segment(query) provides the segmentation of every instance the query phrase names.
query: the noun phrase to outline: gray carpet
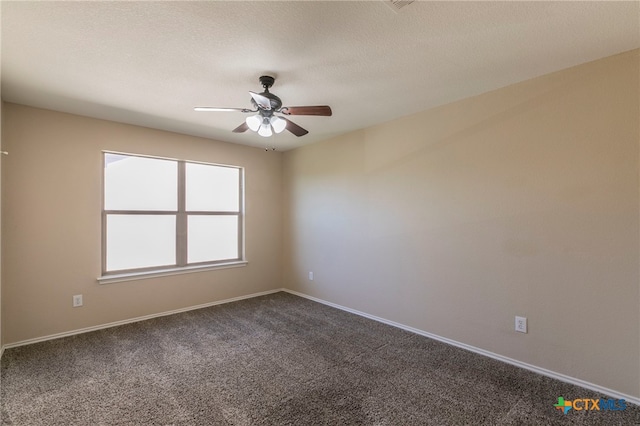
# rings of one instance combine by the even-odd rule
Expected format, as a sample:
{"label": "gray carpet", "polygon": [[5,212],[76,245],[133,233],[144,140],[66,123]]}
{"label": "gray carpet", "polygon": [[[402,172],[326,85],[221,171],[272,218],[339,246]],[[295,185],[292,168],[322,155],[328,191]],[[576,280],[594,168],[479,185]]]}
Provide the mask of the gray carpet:
{"label": "gray carpet", "polygon": [[414,334],[285,293],[275,294],[36,344],[6,350],[1,363],[2,422],[7,425],[381,425],[542,425],[546,424],[623,425],[640,424],[640,408],[629,405],[625,411],[570,411],[566,416],[553,407],[560,395],[567,399],[601,397],[591,391],[576,387]]}

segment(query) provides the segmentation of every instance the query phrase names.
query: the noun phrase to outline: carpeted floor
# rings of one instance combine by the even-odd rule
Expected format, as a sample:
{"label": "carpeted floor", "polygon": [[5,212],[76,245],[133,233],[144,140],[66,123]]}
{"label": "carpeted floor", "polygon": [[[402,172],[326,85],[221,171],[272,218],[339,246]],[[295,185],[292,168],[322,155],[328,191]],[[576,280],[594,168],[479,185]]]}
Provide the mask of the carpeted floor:
{"label": "carpeted floor", "polygon": [[603,397],[591,391],[576,387],[414,334],[285,293],[269,295],[61,339],[6,350],[1,363],[2,422],[7,425],[381,425],[640,425],[640,407],[629,405],[625,411],[571,411],[565,415],[553,407],[560,395],[566,399]]}

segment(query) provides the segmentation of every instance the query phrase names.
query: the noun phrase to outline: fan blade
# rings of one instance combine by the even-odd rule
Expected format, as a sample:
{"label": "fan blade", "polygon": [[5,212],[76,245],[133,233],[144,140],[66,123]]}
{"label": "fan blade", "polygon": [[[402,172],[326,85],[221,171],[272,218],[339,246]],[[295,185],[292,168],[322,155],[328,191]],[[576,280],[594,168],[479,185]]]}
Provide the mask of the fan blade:
{"label": "fan blade", "polygon": [[241,133],[246,132],[249,128],[246,122],[243,122],[243,123],[233,130],[232,132],[239,133]]}
{"label": "fan blade", "polygon": [[298,137],[306,135],[308,132],[307,130],[303,128],[284,117],[280,117],[283,119],[287,122],[286,129]]}
{"label": "fan blade", "polygon": [[286,115],[304,115],[327,116],[332,116],[332,111],[329,106],[323,105],[325,106],[303,106],[283,107],[280,112]]}
{"label": "fan blade", "polygon": [[244,108],[237,108],[215,107],[194,107],[195,112],[196,111],[200,111],[211,112],[211,111],[218,112],[231,112],[235,111],[244,112],[252,112],[251,110]]}
{"label": "fan blade", "polygon": [[253,99],[260,108],[264,110],[271,110],[271,104],[270,99],[260,94],[251,91],[249,92]]}

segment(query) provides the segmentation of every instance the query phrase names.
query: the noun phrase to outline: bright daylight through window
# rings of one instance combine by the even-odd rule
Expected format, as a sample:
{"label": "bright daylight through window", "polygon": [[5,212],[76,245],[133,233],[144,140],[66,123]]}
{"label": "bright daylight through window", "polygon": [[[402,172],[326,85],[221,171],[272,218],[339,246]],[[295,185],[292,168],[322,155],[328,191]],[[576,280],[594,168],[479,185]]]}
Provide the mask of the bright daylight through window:
{"label": "bright daylight through window", "polygon": [[222,264],[242,260],[243,170],[238,167],[208,164],[115,153],[104,153],[103,247],[103,275],[134,272],[157,271]]}

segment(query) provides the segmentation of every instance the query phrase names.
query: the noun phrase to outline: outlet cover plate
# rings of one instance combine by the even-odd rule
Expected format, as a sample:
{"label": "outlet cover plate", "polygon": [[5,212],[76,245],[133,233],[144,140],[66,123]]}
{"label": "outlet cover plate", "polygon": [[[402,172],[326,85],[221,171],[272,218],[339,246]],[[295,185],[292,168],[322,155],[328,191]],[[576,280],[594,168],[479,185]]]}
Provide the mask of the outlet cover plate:
{"label": "outlet cover plate", "polygon": [[80,295],[74,295],[73,298],[73,307],[79,307],[83,306],[83,297],[80,293]]}
{"label": "outlet cover plate", "polygon": [[516,316],[515,319],[515,331],[523,333],[527,333],[527,319],[526,317],[522,317]]}

